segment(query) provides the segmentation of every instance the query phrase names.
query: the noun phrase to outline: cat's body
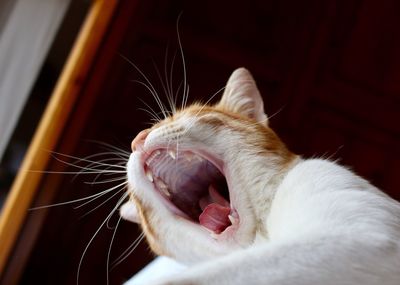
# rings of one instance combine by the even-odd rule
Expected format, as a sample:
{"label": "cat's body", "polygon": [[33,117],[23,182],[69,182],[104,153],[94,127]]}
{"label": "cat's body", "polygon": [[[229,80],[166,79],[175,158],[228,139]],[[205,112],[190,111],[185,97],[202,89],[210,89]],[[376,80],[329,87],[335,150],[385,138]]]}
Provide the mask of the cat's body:
{"label": "cat's body", "polygon": [[[141,224],[151,248],[158,254],[170,256],[189,266],[187,270],[166,280],[160,280],[155,284],[333,284],[359,284],[400,285],[400,204],[387,196],[363,179],[335,163],[319,159],[303,159],[291,153],[268,126],[262,100],[251,76],[245,69],[238,69],[231,76],[221,101],[214,107],[194,105],[179,112],[138,135],[132,143],[133,152],[128,164],[128,180],[130,184],[131,201],[124,205],[121,211],[123,217]],[[224,192],[224,176],[229,190],[229,199]]]}

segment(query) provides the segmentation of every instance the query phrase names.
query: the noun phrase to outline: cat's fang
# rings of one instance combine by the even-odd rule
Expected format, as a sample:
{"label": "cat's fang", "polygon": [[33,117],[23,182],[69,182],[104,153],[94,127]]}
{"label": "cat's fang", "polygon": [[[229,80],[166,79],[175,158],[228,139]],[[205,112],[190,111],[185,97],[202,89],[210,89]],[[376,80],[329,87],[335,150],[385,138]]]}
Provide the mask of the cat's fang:
{"label": "cat's fang", "polygon": [[147,178],[150,182],[153,182],[154,180],[152,172],[151,173],[150,169],[147,168],[145,171],[145,174]]}
{"label": "cat's fang", "polygon": [[236,223],[236,219],[231,215],[228,215],[228,219],[229,219],[232,225],[234,225]]}
{"label": "cat's fang", "polygon": [[161,187],[159,188],[162,193],[168,197],[172,196],[171,195],[167,187],[163,188],[165,187]]}
{"label": "cat's fang", "polygon": [[169,150],[168,153],[171,158],[175,160],[176,159],[176,155],[175,151],[171,150]]}
{"label": "cat's fang", "polygon": [[168,188],[166,184],[160,179],[158,179],[157,182],[157,186],[162,189],[164,189]]}
{"label": "cat's fang", "polygon": [[168,197],[172,196],[171,195],[169,191],[168,186],[160,179],[159,178],[156,182],[156,184],[158,188],[162,193]]}

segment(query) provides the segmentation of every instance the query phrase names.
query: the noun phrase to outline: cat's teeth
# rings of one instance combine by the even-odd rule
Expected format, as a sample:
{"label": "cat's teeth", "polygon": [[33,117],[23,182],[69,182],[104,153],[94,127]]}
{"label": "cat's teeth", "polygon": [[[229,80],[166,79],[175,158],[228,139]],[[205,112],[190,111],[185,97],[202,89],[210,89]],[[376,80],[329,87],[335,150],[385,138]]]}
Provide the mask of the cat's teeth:
{"label": "cat's teeth", "polygon": [[176,159],[176,155],[175,151],[171,150],[169,150],[168,153],[169,154],[171,158],[175,160]]}
{"label": "cat's teeth", "polygon": [[164,194],[168,197],[170,197],[171,196],[170,191],[169,193],[167,186],[166,188],[160,187],[159,189],[161,190],[163,194]]}
{"label": "cat's teeth", "polygon": [[171,195],[169,191],[168,187],[162,180],[158,180],[157,183],[157,185],[162,192],[168,197],[172,196]]}
{"label": "cat's teeth", "polygon": [[149,181],[152,182],[154,181],[153,175],[151,171],[149,170],[151,169],[146,169],[145,174]]}
{"label": "cat's teeth", "polygon": [[146,164],[148,167],[151,163],[161,152],[160,150],[155,150],[148,158],[145,163],[146,163]]}
{"label": "cat's teeth", "polygon": [[164,183],[165,182],[160,179],[158,179],[157,182],[157,184],[159,187],[164,189],[167,188],[167,185]]}
{"label": "cat's teeth", "polygon": [[233,225],[237,222],[235,218],[231,215],[228,215],[228,217],[232,225]]}

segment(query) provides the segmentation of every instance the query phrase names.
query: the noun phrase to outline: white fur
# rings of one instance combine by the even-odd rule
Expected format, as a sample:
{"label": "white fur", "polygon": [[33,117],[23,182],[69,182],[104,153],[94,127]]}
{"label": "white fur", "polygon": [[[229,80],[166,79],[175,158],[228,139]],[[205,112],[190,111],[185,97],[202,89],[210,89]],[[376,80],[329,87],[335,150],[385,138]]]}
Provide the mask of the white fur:
{"label": "white fur", "polygon": [[140,223],[140,218],[135,204],[133,201],[129,201],[127,202],[121,206],[120,211],[120,216],[129,221],[136,223]]}
{"label": "white fur", "polygon": [[[150,243],[155,244],[167,254],[190,266],[186,271],[167,280],[160,280],[157,284],[222,284],[324,285],[400,285],[400,204],[389,197],[349,170],[333,162],[317,159],[306,160],[295,158],[288,164],[277,153],[258,148],[256,144],[248,143],[248,134],[243,134],[237,126],[244,123],[231,120],[222,128],[213,128],[201,123],[201,118],[183,112],[176,115],[174,120],[151,130],[142,147],[148,151],[165,145],[191,149],[204,153],[211,151],[216,159],[224,162],[223,169],[229,183],[231,203],[240,216],[240,225],[233,235],[223,233],[215,238],[199,225],[174,215],[161,200],[144,173],[142,155],[139,151],[133,152],[128,164],[128,178],[132,192],[152,211],[148,219],[157,233],[158,238],[147,235]],[[254,120],[254,125],[245,125],[249,132],[257,140],[257,123],[267,126],[261,98],[249,72],[240,68],[231,77],[220,104],[225,108]],[[137,216],[132,214],[128,205],[120,213],[128,219],[135,220]],[[212,113],[204,116],[218,116]]]}
{"label": "white fur", "polygon": [[356,176],[346,169],[328,161],[320,160],[305,160],[297,164],[287,175],[278,187],[267,222],[270,240],[260,240],[247,248],[193,267],[170,280],[162,280],[159,284],[262,284],[287,285],[291,284],[306,285],[316,284],[335,285],[400,285],[400,205],[380,192],[366,181]]}

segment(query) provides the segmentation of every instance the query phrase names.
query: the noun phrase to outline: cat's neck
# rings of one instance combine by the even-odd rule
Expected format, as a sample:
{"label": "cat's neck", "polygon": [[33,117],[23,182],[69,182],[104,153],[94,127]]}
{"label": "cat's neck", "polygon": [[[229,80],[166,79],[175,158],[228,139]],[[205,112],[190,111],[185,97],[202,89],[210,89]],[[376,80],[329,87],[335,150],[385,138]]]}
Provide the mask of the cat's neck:
{"label": "cat's neck", "polygon": [[[240,201],[249,205],[247,208],[251,213],[255,221],[256,235],[268,240],[267,222],[273,199],[279,186],[289,171],[302,161],[300,157],[291,153],[285,157],[268,153],[261,155],[258,153],[249,153],[246,159],[236,163],[243,164],[239,167],[235,167],[231,181],[239,188],[242,193],[240,197],[238,195],[236,202]],[[246,161],[251,161],[252,168],[242,166]],[[246,213],[243,216],[250,214]]]}
{"label": "cat's neck", "polygon": [[277,162],[276,159],[266,158],[264,161],[264,166],[263,170],[266,171],[263,173],[260,185],[257,190],[260,192],[252,194],[255,198],[253,202],[256,206],[254,210],[259,222],[259,233],[263,238],[268,238],[267,221],[274,198],[277,191],[282,182],[286,176],[296,165],[303,160],[298,156],[293,154],[290,160],[281,161]]}

